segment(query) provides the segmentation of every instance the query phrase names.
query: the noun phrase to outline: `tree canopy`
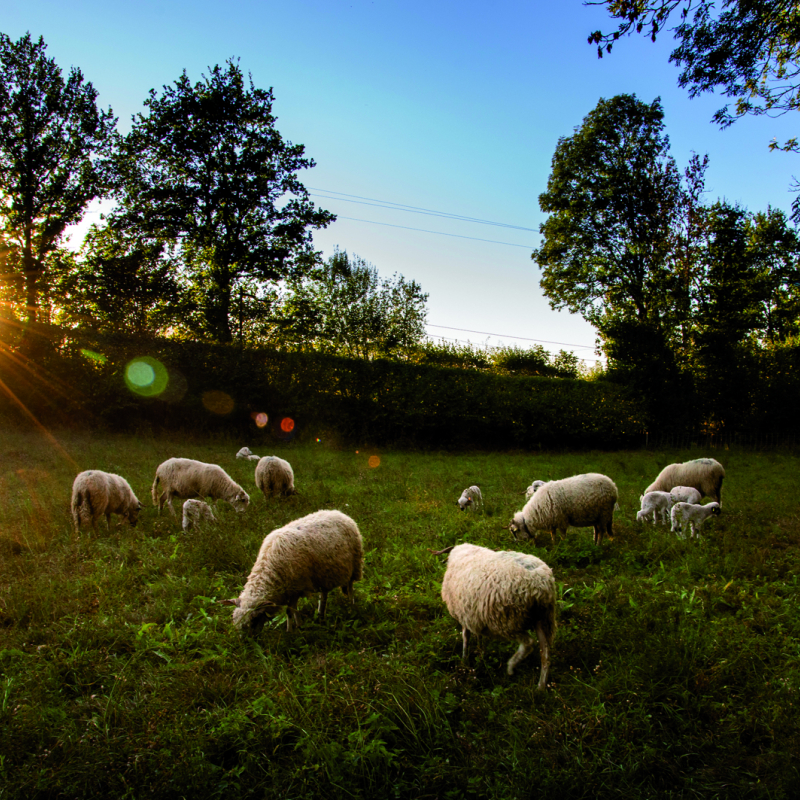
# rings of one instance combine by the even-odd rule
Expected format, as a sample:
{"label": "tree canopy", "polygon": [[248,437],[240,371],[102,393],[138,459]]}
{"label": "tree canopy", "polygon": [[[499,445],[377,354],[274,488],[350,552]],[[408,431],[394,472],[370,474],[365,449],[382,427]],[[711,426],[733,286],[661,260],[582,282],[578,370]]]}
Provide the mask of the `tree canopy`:
{"label": "tree canopy", "polygon": [[314,206],[296,172],[315,166],[304,154],[304,147],[285,141],[275,127],[272,90],[256,89],[251,78],[247,82],[237,62],[228,60],[225,67],[215,66],[194,85],[185,72],[172,86],[164,86],[160,95],[151,89],[144,114],[137,114],[117,156],[117,197],[121,206],[111,223],[141,237],[174,243],[198,291],[206,336],[221,342],[232,341],[232,295],[241,280],[273,281],[306,274],[315,262],[311,230],[326,227],[336,217]]}
{"label": "tree canopy", "polygon": [[41,295],[46,289],[42,282],[52,255],[58,247],[65,229],[81,219],[90,201],[104,194],[108,186],[107,157],[112,146],[116,120],[111,111],[99,110],[96,104],[97,92],[74,66],[66,80],[53,59],[47,58],[43,38],[34,43],[29,33],[15,42],[0,32],[0,223],[6,245],[15,252],[4,262],[13,272],[12,281],[17,278],[24,309],[13,315],[26,317],[28,329],[38,321]]}

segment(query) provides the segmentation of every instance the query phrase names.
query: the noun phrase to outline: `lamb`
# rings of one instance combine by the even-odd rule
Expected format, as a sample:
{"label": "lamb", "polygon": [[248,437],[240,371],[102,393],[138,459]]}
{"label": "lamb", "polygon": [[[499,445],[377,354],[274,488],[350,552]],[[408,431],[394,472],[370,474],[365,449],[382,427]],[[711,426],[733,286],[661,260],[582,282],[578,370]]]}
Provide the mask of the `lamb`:
{"label": "lamb", "polygon": [[604,475],[596,473],[588,473],[546,483],[533,494],[521,511],[516,513],[509,527],[516,540],[518,532],[525,539],[533,537],[535,530],[549,530],[554,540],[556,529],[564,533],[571,526],[577,527],[594,526],[594,545],[600,545],[604,534],[613,535],[612,522],[618,496],[617,488],[611,479]]}
{"label": "lamb", "polygon": [[[162,463],[157,469],[151,492],[153,504],[158,506],[160,512],[166,502],[173,517],[176,516],[172,503],[172,498],[201,498],[208,497],[225,500],[231,504],[237,512],[243,512],[249,504],[249,495],[236,483],[227,474],[220,466],[183,458],[170,458]],[[158,493],[159,482],[162,484],[162,492]]]}
{"label": "lamb", "polygon": [[270,498],[274,493],[283,496],[289,496],[297,493],[294,484],[294,474],[291,466],[287,461],[275,456],[265,456],[258,461],[255,470],[255,481],[257,488],[261,490],[265,497]]}
{"label": "lamb", "polygon": [[721,508],[718,502],[713,502],[703,505],[679,502],[672,507],[671,516],[672,525],[671,530],[678,533],[681,537],[685,539],[685,529],[688,522],[692,536],[698,536],[699,527],[711,516],[717,516],[721,514]]}
{"label": "lamb", "polygon": [[[462,626],[463,660],[468,661],[468,646],[470,634],[490,636],[519,642],[519,648],[507,663],[507,673],[512,676],[515,667],[531,652],[537,637],[540,649],[541,667],[537,689],[546,689],[550,660],[550,652],[556,629],[555,610],[557,599],[556,585],[552,571],[543,561],[532,555],[510,551],[496,551],[470,544],[460,544],[435,554],[450,552],[442,584],[441,595],[451,616]],[[530,634],[533,629],[536,633],[536,638]]]}
{"label": "lamb", "polygon": [[673,505],[678,502],[683,502],[693,504],[700,504],[702,497],[701,493],[698,490],[691,487],[683,486],[677,486],[669,490]]}
{"label": "lamb", "polygon": [[296,607],[299,599],[316,592],[320,593],[318,612],[321,619],[325,619],[328,592],[338,587],[349,597],[350,605],[354,604],[353,584],[362,578],[363,552],[362,537],[354,520],[337,510],[321,510],[294,521],[272,532],[264,539],[257,558],[239,598],[228,602],[236,606],[233,613],[233,624],[242,631],[255,633],[260,630],[267,618],[274,616],[282,607],[287,606],[287,629],[290,633],[302,622]]}
{"label": "lamb", "polygon": [[182,528],[185,533],[199,524],[203,519],[212,522],[217,521],[210,506],[206,502],[195,499],[187,499],[183,505]]}
{"label": "lamb", "polygon": [[461,511],[471,508],[476,511],[483,506],[482,494],[480,489],[476,484],[467,488],[462,492],[461,497],[456,501]]}
{"label": "lamb", "polygon": [[260,458],[259,456],[252,453],[249,448],[245,446],[240,449],[236,454],[236,458],[254,461],[258,461]]}
{"label": "lamb", "polygon": [[110,514],[118,514],[126,518],[132,527],[137,524],[139,512],[143,506],[132,490],[127,480],[116,474],[95,470],[87,470],[78,474],[73,483],[71,501],[71,512],[76,532],[80,531],[81,521],[86,520],[91,522],[92,528],[96,530],[97,520],[105,514],[107,529],[110,529]]}
{"label": "lamb", "polygon": [[725,473],[724,469],[721,464],[714,459],[708,458],[701,458],[686,462],[670,464],[661,471],[654,482],[645,490],[645,494],[652,491],[670,491],[675,487],[681,486],[694,488],[701,493],[701,498],[707,496],[721,504],[721,488]]}
{"label": "lamb", "polygon": [[654,491],[646,494],[640,497],[641,509],[637,514],[637,520],[649,519],[651,513],[654,526],[660,513],[662,524],[667,524],[667,518],[674,502],[670,493],[666,492]]}
{"label": "lamb", "polygon": [[540,487],[544,485],[545,482],[540,480],[535,480],[526,490],[526,499],[529,499]]}

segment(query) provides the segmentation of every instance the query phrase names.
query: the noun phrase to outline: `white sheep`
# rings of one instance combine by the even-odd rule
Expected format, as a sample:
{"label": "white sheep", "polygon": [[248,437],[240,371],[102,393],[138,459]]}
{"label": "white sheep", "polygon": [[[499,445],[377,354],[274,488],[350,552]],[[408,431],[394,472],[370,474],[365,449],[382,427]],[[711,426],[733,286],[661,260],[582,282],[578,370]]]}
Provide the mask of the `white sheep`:
{"label": "white sheep", "polygon": [[76,532],[80,530],[81,522],[86,520],[91,522],[92,528],[96,530],[96,523],[101,516],[105,514],[107,529],[110,529],[110,514],[118,514],[126,518],[133,527],[137,524],[139,512],[142,506],[127,481],[119,475],[96,470],[87,470],[78,474],[73,482],[71,500],[71,512]]}
{"label": "white sheep", "polygon": [[182,526],[183,531],[186,532],[195,527],[203,520],[213,522],[217,521],[210,506],[206,502],[195,499],[188,499],[183,503]]}
{"label": "white sheep", "polygon": [[526,539],[534,536],[535,530],[549,530],[554,540],[556,530],[565,533],[569,527],[594,526],[594,543],[599,546],[604,534],[613,535],[613,516],[618,496],[617,488],[611,479],[604,475],[596,473],[588,473],[545,483],[531,497],[521,511],[516,513],[508,528],[516,538],[518,533]]}
{"label": "white sheep", "polygon": [[258,461],[260,458],[259,456],[252,453],[248,447],[244,446],[236,453],[236,458],[254,461]]}
{"label": "white sheep", "polygon": [[545,481],[535,480],[526,490],[526,499],[530,499],[540,487],[544,485]]}
{"label": "white sheep", "polygon": [[647,519],[652,515],[654,526],[656,523],[657,517],[660,513],[662,523],[666,524],[671,509],[674,502],[669,492],[652,491],[647,493],[640,498],[641,509],[637,514],[637,521]]}
{"label": "white sheep", "polygon": [[685,539],[685,530],[688,522],[692,536],[698,536],[699,529],[710,516],[717,516],[721,514],[721,508],[718,502],[714,502],[704,505],[679,502],[672,507],[671,518],[672,523],[671,530]]}
{"label": "white sheep", "polygon": [[708,496],[718,503],[721,503],[721,488],[725,473],[724,469],[721,464],[714,459],[708,458],[701,458],[686,462],[670,464],[661,471],[654,482],[645,490],[645,494],[652,491],[670,491],[675,487],[681,486],[694,488],[700,492],[702,497]]}
{"label": "white sheep", "polygon": [[348,596],[350,603],[354,604],[353,584],[362,578],[363,550],[362,537],[356,524],[350,517],[337,510],[320,510],[273,531],[264,539],[257,558],[239,598],[227,602],[236,606],[233,613],[233,622],[236,627],[247,632],[258,632],[268,617],[274,616],[283,606],[287,607],[287,629],[290,633],[302,621],[296,607],[299,599],[316,592],[320,593],[318,613],[324,621],[328,592],[338,587]]}
{"label": "white sheep", "polygon": [[[538,638],[542,665],[537,689],[545,689],[550,663],[550,652],[556,629],[555,610],[557,599],[556,585],[552,571],[543,561],[532,555],[510,551],[495,551],[470,544],[461,544],[435,554],[449,553],[447,567],[442,584],[441,595],[451,616],[462,626],[463,658],[467,662],[469,634],[519,641],[519,648],[507,663],[507,671],[510,676],[516,667],[531,651]],[[530,634],[535,629],[536,637]]]}
{"label": "white sheep", "polygon": [[[166,502],[172,515],[176,516],[172,503],[172,498],[207,498],[227,500],[237,512],[243,512],[249,504],[249,495],[236,483],[227,474],[220,466],[183,458],[170,458],[162,463],[157,469],[151,492],[153,504],[158,505],[159,515]],[[157,491],[161,482],[161,494]]]}
{"label": "white sheep", "polygon": [[477,511],[479,507],[482,508],[483,503],[481,489],[476,485],[465,488],[457,502],[460,510],[464,511],[468,508],[472,508],[473,510]]}
{"label": "white sheep", "polygon": [[294,475],[291,465],[285,460],[275,456],[265,456],[260,459],[255,469],[255,483],[267,499],[275,494],[283,496],[289,496],[297,493],[294,484]]}
{"label": "white sheep", "polygon": [[695,488],[684,486],[675,486],[670,491],[670,497],[671,495],[673,505],[678,502],[683,502],[693,504],[700,504],[702,497],[701,493]]}

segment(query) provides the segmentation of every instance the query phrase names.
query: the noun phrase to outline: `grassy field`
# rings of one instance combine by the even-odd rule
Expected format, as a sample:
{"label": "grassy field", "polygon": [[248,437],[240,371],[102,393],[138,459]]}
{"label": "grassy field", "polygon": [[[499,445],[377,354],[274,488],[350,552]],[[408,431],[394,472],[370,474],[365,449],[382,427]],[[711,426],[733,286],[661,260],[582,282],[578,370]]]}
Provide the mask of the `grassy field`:
{"label": "grassy field", "polygon": [[[255,442],[64,434],[57,447],[36,433],[0,432],[0,798],[143,797],[419,798],[796,797],[800,794],[800,723],[795,705],[800,686],[798,459],[791,454],[738,451],[532,454],[428,454],[335,449],[326,443],[258,446]],[[538,554],[553,568],[561,595],[549,690],[537,694],[538,653],[523,662],[511,679],[504,668],[516,644],[492,640],[463,667],[460,632],[438,596],[445,562],[427,551],[463,541]],[[267,532],[319,508],[338,508],[357,520],[367,548],[364,573],[352,610],[341,593],[331,594],[326,625],[312,620],[313,600],[301,601],[305,625],[290,636],[280,616],[253,639],[242,638],[231,626],[231,610],[217,601],[238,595]],[[621,493],[613,540],[594,548],[590,529],[572,530],[560,541],[514,542],[505,527],[532,479],[553,479],[590,470],[614,478]],[[700,540],[679,540],[665,528],[635,522],[639,494],[665,464],[711,454],[726,466],[722,516],[707,521]],[[157,516],[149,495],[155,467],[170,455],[220,463],[253,497],[245,515],[218,503],[219,523],[185,536],[169,515]],[[146,505],[135,530],[121,523],[75,535],[67,509],[75,472],[89,467],[121,473]],[[291,461],[301,495],[268,502],[254,490],[253,464],[233,458],[241,445]],[[473,482],[484,490],[485,514],[458,513],[455,500]]]}

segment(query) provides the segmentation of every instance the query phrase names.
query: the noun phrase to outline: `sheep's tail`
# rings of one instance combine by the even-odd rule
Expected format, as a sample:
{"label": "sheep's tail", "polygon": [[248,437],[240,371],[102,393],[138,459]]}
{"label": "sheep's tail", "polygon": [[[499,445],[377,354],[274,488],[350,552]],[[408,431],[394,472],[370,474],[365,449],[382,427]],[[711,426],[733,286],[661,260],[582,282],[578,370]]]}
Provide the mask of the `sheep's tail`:
{"label": "sheep's tail", "polygon": [[79,490],[73,498],[71,510],[74,524],[77,531],[80,527],[80,523],[84,509],[84,504],[88,512],[88,519],[94,520],[94,511],[91,500],[91,493]]}
{"label": "sheep's tail", "polygon": [[539,618],[539,623],[546,637],[548,642],[552,643],[556,633],[557,625],[555,613],[555,603],[549,603],[544,605],[541,616]]}
{"label": "sheep's tail", "polygon": [[158,474],[156,474],[151,490],[152,501],[154,506],[159,504],[158,503],[157,489],[160,478]]}

